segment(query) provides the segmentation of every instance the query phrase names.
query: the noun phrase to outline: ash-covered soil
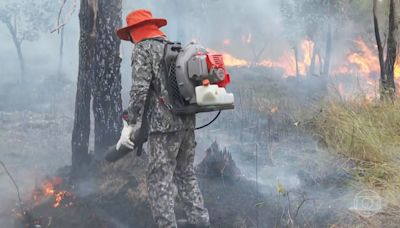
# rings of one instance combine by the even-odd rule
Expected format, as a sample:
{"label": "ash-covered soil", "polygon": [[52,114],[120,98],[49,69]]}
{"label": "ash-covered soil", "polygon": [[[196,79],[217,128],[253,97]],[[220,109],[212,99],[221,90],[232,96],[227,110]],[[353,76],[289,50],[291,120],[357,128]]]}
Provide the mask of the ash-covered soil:
{"label": "ash-covered soil", "polygon": [[[324,187],[317,178],[308,173],[316,174],[314,169],[327,163],[315,159],[314,165],[306,166],[305,157],[311,159],[318,151],[306,151],[311,147],[315,148],[315,143],[312,139],[295,134],[291,134],[271,143],[276,155],[269,159],[262,142],[257,150],[258,160],[258,175],[255,179],[255,152],[252,144],[240,143],[235,132],[219,133],[224,130],[210,129],[205,132],[198,132],[199,152],[196,160],[200,162],[206,154],[205,151],[213,141],[222,142],[220,146],[211,150],[222,151],[226,148],[239,168],[240,173],[235,172],[235,179],[225,175],[226,171],[211,177],[199,171],[199,181],[205,199],[205,203],[210,212],[213,227],[276,227],[296,225],[307,227],[307,224],[329,225],[334,224],[335,218],[327,204],[324,205],[324,212],[318,211],[326,198],[314,199],[317,194],[323,194],[333,199],[326,189],[332,188],[332,193],[340,189],[336,184],[329,181]],[[70,182],[68,167],[56,171],[54,167],[68,164],[66,149],[55,151],[53,162],[47,162],[50,154],[38,149],[36,153],[26,155],[25,159],[11,156],[7,157],[6,163],[17,165],[8,167],[21,186],[26,205],[32,216],[32,221],[46,227],[154,227],[150,209],[146,199],[147,195],[144,173],[146,162],[145,156],[139,158],[131,154],[115,164],[102,164],[95,166],[100,170],[98,174],[79,182]],[[44,120],[46,115],[28,113],[32,118],[25,118],[17,124],[24,127],[18,128],[13,125],[2,134],[8,135],[18,134],[33,141],[24,142],[24,146],[30,145],[34,148],[41,148],[51,151],[52,144],[46,148],[46,142],[33,143],[40,138],[50,137],[52,132],[48,126],[54,126],[52,121]],[[47,174],[51,176],[60,176],[64,182],[60,188],[73,194],[74,198],[61,201],[61,206],[54,208],[55,197],[51,196],[33,204],[31,195],[34,188],[43,184],[43,177]],[[20,220],[11,210],[16,208],[15,191],[4,173],[1,173],[2,185],[7,191],[7,206],[2,208],[1,219],[5,227],[18,227]],[[28,173],[32,168],[30,161],[37,162],[37,168],[43,171],[39,174]],[[178,202],[176,210],[178,218],[184,218]],[[67,137],[68,131],[59,130],[57,137]],[[242,136],[250,135],[251,127],[243,129]],[[19,117],[15,114],[2,114],[8,118]],[[333,173],[326,174],[317,174],[327,178]],[[65,144],[66,138],[59,141]],[[250,151],[249,155],[242,152]],[[338,206],[331,209],[337,210]],[[300,144],[306,148],[300,148]]]}
{"label": "ash-covered soil", "polygon": [[[53,225],[49,227],[155,227],[149,206],[146,200],[146,194],[141,183],[131,175],[120,188],[114,186],[113,191],[102,189],[99,193],[78,197],[74,202],[74,206],[66,208],[54,208],[51,200],[47,201],[31,210],[34,218],[38,218],[46,227],[50,219]],[[276,221],[275,214],[270,212],[276,209],[275,205],[256,206],[263,197],[257,195],[255,183],[244,179],[238,180],[233,183],[223,183],[221,179],[212,179],[200,177],[199,182],[205,199],[205,203],[210,212],[212,227],[256,227],[257,219],[260,227],[271,227],[273,221]],[[178,202],[176,209],[177,217],[184,218]]]}
{"label": "ash-covered soil", "polygon": [[[210,177],[200,173],[198,178],[214,227],[348,227],[352,225],[379,227],[396,227],[399,210],[386,205],[374,216],[367,218],[363,217],[353,208],[355,195],[361,189],[346,171],[352,164],[327,152],[305,129],[308,119],[319,112],[315,108],[319,98],[324,92],[315,80],[310,81],[286,80],[265,76],[265,72],[256,72],[246,69],[232,72],[232,89],[236,97],[236,107],[234,111],[223,112],[219,119],[209,127],[196,132],[197,143],[196,163],[200,163],[205,156],[205,152],[213,142],[217,142],[221,151],[225,149],[229,152],[240,171],[240,178],[228,179],[224,176]],[[70,182],[68,168],[71,153],[70,144],[72,128],[73,92],[69,91],[66,95],[50,103],[44,112],[30,111],[0,111],[0,157],[14,177],[20,189],[25,206],[32,213],[30,218],[45,227],[154,227],[146,197],[147,193],[144,179],[145,157],[137,158],[133,154],[112,165],[96,164],[97,174],[79,182]],[[0,168],[0,227],[14,227],[15,221],[19,222],[15,189],[5,172]],[[41,188],[46,177],[60,176],[64,180],[58,190],[70,192],[74,197],[61,201],[61,206],[54,208],[55,194],[32,204],[32,194],[36,188]],[[199,115],[198,124],[207,123],[215,114]],[[176,209],[178,218],[184,217],[178,203]]]}

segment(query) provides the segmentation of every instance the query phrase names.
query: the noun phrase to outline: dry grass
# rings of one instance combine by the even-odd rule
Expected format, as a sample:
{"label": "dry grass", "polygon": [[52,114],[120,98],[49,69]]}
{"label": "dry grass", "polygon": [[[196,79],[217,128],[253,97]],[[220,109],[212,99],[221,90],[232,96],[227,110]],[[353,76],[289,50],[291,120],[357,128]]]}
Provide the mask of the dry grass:
{"label": "dry grass", "polygon": [[333,152],[341,154],[355,162],[355,166],[351,168],[357,178],[368,187],[380,191],[384,197],[391,201],[400,202],[400,163],[399,159],[400,141],[400,101],[387,103],[376,101],[366,102],[362,100],[343,101],[339,99],[334,101],[330,101],[323,110],[321,114],[316,118],[314,124],[316,132],[320,137]]}

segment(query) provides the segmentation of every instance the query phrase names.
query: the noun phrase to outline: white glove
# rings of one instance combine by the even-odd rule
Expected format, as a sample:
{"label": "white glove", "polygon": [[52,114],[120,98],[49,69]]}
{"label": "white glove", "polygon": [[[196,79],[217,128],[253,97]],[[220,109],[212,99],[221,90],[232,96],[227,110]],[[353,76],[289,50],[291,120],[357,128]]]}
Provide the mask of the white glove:
{"label": "white glove", "polygon": [[116,146],[117,151],[122,146],[132,149],[134,148],[134,144],[131,140],[131,136],[134,129],[133,126],[129,125],[128,124],[124,119],[123,121],[123,127],[120,138]]}

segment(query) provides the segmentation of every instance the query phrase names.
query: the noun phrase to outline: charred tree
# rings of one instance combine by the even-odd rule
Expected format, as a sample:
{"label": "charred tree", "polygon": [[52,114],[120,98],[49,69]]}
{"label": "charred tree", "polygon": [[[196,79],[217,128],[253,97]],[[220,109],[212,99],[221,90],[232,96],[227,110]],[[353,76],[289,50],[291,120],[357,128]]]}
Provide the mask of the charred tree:
{"label": "charred tree", "polygon": [[72,136],[72,176],[79,176],[84,167],[88,166],[90,159],[88,149],[89,145],[90,125],[90,112],[91,90],[91,78],[93,74],[92,66],[95,52],[95,10],[91,0],[82,0],[79,13],[80,27],[79,56],[79,66],[77,86],[75,105],[75,111],[74,126]]}
{"label": "charred tree", "polygon": [[377,0],[373,0],[373,13],[374,29],[375,35],[378,51],[378,55],[380,67],[380,90],[381,100],[394,99],[395,95],[394,71],[394,67],[396,59],[397,49],[397,42],[395,38],[395,34],[397,27],[395,20],[395,4],[394,0],[389,0],[389,14],[388,19],[389,23],[387,35],[386,61],[384,58],[384,50],[380,36],[379,26],[377,17],[376,13],[377,7]]}
{"label": "charred tree", "polygon": [[101,0],[82,0],[79,14],[81,30],[80,42],[79,46],[80,52],[79,68],[77,90],[75,108],[75,118],[72,139],[72,173],[78,174],[88,166],[90,162],[90,156],[88,151],[90,131],[90,102],[92,97],[92,107],[94,118],[94,150],[96,155],[101,155],[104,150],[109,146],[115,144],[122,128],[122,122],[120,115],[122,112],[120,64],[121,60],[119,51],[120,41],[116,36],[115,29],[121,27],[121,16],[122,0],[116,0],[111,1]]}
{"label": "charred tree", "polygon": [[345,7],[343,7],[339,6],[342,4],[341,1],[325,1],[323,5],[326,5],[327,11],[324,11],[327,13],[327,17],[325,18],[326,26],[326,39],[325,52],[325,56],[323,64],[323,69],[322,73],[326,76],[329,76],[330,65],[331,61],[332,49],[332,24],[333,18],[343,14],[340,9]]}
{"label": "charred tree", "polygon": [[389,13],[389,25],[388,29],[387,46],[387,51],[385,65],[386,77],[387,83],[387,87],[389,92],[389,96],[393,99],[395,95],[394,69],[395,61],[396,63],[397,47],[397,41],[395,37],[395,34],[397,30],[397,25],[395,19],[395,11],[396,7],[395,4],[396,4],[394,0],[390,0]]}
{"label": "charred tree", "polygon": [[384,88],[385,82],[386,82],[385,77],[384,56],[383,58],[383,48],[382,43],[380,38],[380,34],[378,20],[376,14],[377,0],[374,0],[373,3],[373,12],[374,30],[375,35],[378,51],[378,55],[380,67],[380,71],[381,81],[380,79],[381,93]]}
{"label": "charred tree", "polygon": [[96,24],[96,42],[95,46],[96,52],[94,62],[93,91],[93,109],[95,125],[94,126],[94,152],[98,155],[102,155],[105,149],[114,144],[119,138],[122,127],[122,121],[121,117],[122,111],[121,88],[122,90],[120,67],[121,60],[120,53],[120,40],[116,34],[115,29],[121,27],[122,23],[121,17],[122,11],[122,0],[97,0],[97,4],[98,10]]}
{"label": "charred tree", "polygon": [[312,49],[312,56],[311,60],[308,74],[310,75],[314,75],[316,74],[315,72],[316,64],[320,64],[319,57],[319,48],[317,42],[314,40],[313,39],[314,45]]}

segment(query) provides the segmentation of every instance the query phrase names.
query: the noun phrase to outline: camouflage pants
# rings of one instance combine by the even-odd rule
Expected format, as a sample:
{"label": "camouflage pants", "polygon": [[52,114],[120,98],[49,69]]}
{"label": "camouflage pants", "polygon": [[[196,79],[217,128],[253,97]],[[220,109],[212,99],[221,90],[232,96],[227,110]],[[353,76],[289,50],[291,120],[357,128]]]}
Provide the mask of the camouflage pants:
{"label": "camouflage pants", "polygon": [[180,131],[172,133],[152,133],[149,137],[149,164],[147,172],[147,181],[149,196],[149,200],[155,222],[161,227],[177,227],[174,209],[174,202],[177,190],[180,197],[183,203],[185,212],[188,220],[191,224],[203,224],[209,222],[209,215],[207,210],[204,206],[203,198],[198,185],[194,170],[194,158],[196,145],[194,131]]}

